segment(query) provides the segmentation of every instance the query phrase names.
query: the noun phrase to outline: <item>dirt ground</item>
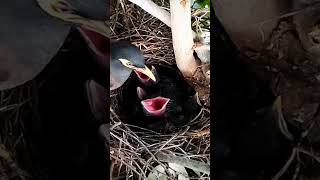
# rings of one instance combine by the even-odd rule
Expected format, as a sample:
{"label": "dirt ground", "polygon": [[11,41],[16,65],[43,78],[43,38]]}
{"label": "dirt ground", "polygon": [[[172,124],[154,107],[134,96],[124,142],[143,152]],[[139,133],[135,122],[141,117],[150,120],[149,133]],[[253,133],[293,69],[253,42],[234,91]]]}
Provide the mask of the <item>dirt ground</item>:
{"label": "dirt ground", "polygon": [[319,146],[320,136],[320,116],[319,112],[320,108],[319,104],[320,96],[320,66],[318,62],[313,61],[308,58],[308,54],[304,50],[298,37],[293,25],[285,19],[280,21],[277,28],[273,32],[271,37],[266,44],[264,52],[254,52],[247,50],[241,51],[248,57],[245,63],[249,66],[251,70],[258,74],[260,78],[269,81],[275,95],[282,97],[282,107],[283,115],[286,121],[294,125],[302,131],[301,138],[292,143],[300,151],[292,159],[288,159],[288,167],[294,163],[291,162],[297,162],[290,173],[294,178],[305,179],[319,179],[319,174],[313,172],[318,171],[320,159],[318,156],[320,152]]}

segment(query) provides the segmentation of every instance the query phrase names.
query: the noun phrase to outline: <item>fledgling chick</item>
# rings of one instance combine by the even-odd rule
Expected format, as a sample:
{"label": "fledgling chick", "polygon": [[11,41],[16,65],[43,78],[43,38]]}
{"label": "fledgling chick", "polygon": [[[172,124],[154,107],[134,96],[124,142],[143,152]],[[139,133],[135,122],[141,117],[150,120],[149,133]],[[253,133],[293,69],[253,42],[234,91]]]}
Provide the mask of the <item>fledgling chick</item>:
{"label": "fledgling chick", "polygon": [[165,130],[171,131],[182,126],[187,124],[191,119],[195,113],[199,112],[199,107],[193,94],[196,92],[186,83],[181,75],[173,71],[167,70],[160,66],[156,69],[153,65],[152,68],[154,73],[155,71],[157,75],[157,79],[156,83],[146,85],[143,80],[141,84],[146,86],[144,88],[137,86],[137,94],[141,102],[142,107],[144,115],[143,121],[148,122],[152,121],[156,122],[160,121],[165,124]]}

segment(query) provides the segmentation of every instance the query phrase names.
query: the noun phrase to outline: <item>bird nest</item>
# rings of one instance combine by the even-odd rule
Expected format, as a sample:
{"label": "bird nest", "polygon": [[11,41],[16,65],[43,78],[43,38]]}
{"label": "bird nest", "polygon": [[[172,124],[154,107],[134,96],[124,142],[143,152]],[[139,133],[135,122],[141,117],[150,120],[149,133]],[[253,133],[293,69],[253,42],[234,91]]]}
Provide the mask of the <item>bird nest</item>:
{"label": "bird nest", "polygon": [[[131,179],[148,179],[156,179],[155,176],[166,174],[168,179],[177,179],[178,176],[183,174],[193,179],[209,179],[210,149],[210,110],[203,107],[193,120],[176,132],[169,134],[161,134],[145,129],[132,126],[123,122],[120,117],[121,112],[119,112],[118,107],[122,97],[122,88],[112,93],[111,97],[110,112],[110,141],[111,175],[116,179],[128,178]],[[159,20],[132,3],[120,0],[119,4],[111,2],[111,31],[112,39],[121,40],[127,40],[139,47],[143,53],[147,63],[170,66],[174,66],[175,62],[170,28]],[[158,2],[158,6],[168,7],[167,2]],[[157,170],[160,174],[149,172],[156,172]]]}
{"label": "bird nest", "polygon": [[31,158],[30,143],[30,137],[26,130],[30,125],[30,121],[35,118],[33,106],[34,101],[31,100],[34,87],[34,83],[32,81],[21,86],[8,90],[0,91],[0,179],[3,180],[12,180],[10,179],[21,180],[30,179],[30,175],[36,171],[38,173],[41,171],[36,169]]}

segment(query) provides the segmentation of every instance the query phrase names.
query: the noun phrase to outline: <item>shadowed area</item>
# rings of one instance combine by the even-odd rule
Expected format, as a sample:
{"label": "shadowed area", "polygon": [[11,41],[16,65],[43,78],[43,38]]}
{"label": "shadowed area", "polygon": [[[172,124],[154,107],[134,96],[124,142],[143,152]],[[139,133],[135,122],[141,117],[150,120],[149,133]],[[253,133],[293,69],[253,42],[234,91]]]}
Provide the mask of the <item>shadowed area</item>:
{"label": "shadowed area", "polygon": [[[70,34],[61,50],[59,52],[44,70],[37,78],[39,88],[38,90],[39,108],[42,130],[38,138],[41,161],[42,165],[48,168],[50,179],[105,179],[107,177],[107,154],[103,140],[100,136],[99,131],[99,126],[106,121],[107,116],[102,117],[102,115],[94,116],[90,109],[85,90],[85,81],[94,77],[98,67],[94,62],[87,46],[77,30],[70,33]],[[97,108],[101,111],[105,110]]]}
{"label": "shadowed area", "polygon": [[213,167],[216,179],[222,180],[269,179],[276,175],[284,165],[291,152],[292,144],[280,131],[278,123],[278,114],[272,110],[272,105],[275,100],[275,97],[267,82],[260,80],[256,74],[250,71],[243,61],[246,57],[241,56],[215,16],[213,19],[215,50],[214,56],[216,60],[214,61],[213,68],[214,76],[213,80],[214,88],[213,92],[214,102],[214,113],[213,137],[215,138],[214,145],[215,149],[213,154],[216,160]]}
{"label": "shadowed area", "polygon": [[37,6],[36,3],[29,0],[25,1],[11,0],[13,1],[3,1],[0,10],[0,21],[2,24],[0,31],[0,75],[4,75],[0,79],[0,90],[12,88],[18,85],[20,85],[34,78],[49,62],[62,45],[63,41],[66,37],[70,28],[56,19],[50,17]]}

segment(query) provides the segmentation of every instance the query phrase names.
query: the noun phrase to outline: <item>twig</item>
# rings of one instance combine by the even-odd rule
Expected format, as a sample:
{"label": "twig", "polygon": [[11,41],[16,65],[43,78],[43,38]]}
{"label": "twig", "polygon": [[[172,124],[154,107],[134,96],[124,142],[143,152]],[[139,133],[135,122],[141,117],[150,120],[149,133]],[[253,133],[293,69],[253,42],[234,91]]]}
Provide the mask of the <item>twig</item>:
{"label": "twig", "polygon": [[272,179],[273,180],[278,180],[287,170],[294,160],[297,154],[297,148],[293,148],[291,155],[286,163],[282,168]]}

